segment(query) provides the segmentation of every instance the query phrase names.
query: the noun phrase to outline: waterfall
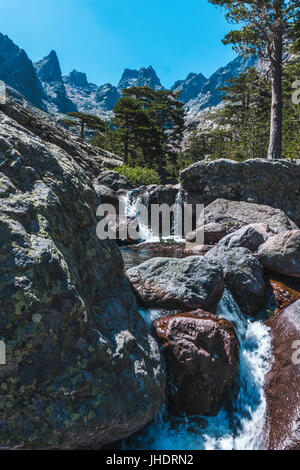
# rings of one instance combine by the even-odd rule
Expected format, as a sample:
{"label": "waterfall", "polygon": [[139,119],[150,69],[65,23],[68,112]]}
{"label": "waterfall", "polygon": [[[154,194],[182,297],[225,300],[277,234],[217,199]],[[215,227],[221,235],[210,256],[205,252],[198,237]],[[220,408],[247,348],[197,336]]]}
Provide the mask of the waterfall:
{"label": "waterfall", "polygon": [[[180,418],[170,416],[165,408],[155,420],[138,433],[123,441],[123,449],[176,450],[251,450],[260,449],[262,432],[265,420],[266,402],[263,389],[264,378],[270,368],[271,360],[271,338],[268,328],[262,322],[246,320],[229,292],[225,290],[223,297],[219,305],[218,314],[234,323],[241,345],[239,375],[234,385],[231,400],[232,406],[230,412],[223,407],[216,417],[197,416]],[[159,316],[159,310],[145,310],[141,312],[147,323]]]}
{"label": "waterfall", "polygon": [[175,201],[174,218],[173,230],[174,236],[174,240],[181,242],[181,241],[185,241],[184,237],[183,228],[183,190],[180,189],[177,194]]}
{"label": "waterfall", "polygon": [[149,194],[144,192],[143,196],[143,200],[147,199],[146,200],[146,205],[142,200],[141,196],[135,197],[133,192],[129,192],[124,196],[122,196],[122,211],[126,217],[130,217],[135,218],[138,220],[139,233],[140,237],[140,241],[153,242],[159,241],[159,237],[154,235],[151,230],[149,226],[147,218],[144,215],[141,210],[141,205],[148,207],[147,201],[149,198]]}

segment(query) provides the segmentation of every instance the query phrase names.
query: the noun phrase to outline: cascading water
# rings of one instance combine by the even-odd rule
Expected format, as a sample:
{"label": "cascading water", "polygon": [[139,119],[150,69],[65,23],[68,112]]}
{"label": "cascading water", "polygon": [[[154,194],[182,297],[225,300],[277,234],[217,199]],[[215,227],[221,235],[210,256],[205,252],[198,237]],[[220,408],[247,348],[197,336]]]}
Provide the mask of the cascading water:
{"label": "cascading water", "polygon": [[141,205],[149,209],[149,193],[147,192],[143,193],[142,196],[135,197],[133,192],[129,192],[124,196],[122,196],[122,202],[121,206],[123,214],[127,217],[138,219],[139,232],[140,236],[140,241],[149,242],[159,242],[163,239],[172,239],[177,242],[181,242],[186,241],[183,239],[182,218],[183,196],[183,191],[179,190],[174,204],[173,227],[172,226],[173,235],[166,237],[160,237],[159,234],[154,233],[149,226],[147,217],[142,214]]}
{"label": "cascading water", "polygon": [[159,237],[154,235],[149,227],[147,218],[142,215],[140,208],[143,203],[147,208],[147,198],[149,198],[149,194],[144,192],[143,196],[144,202],[139,195],[136,199],[131,191],[129,192],[124,196],[122,198],[124,216],[128,217],[137,218],[138,222],[140,241],[155,242],[159,241]]}
{"label": "cascading water", "polygon": [[183,191],[179,190],[177,194],[175,202],[174,219],[173,231],[174,235],[174,240],[179,242],[184,241],[183,236],[183,216],[182,212],[183,204]]}
{"label": "cascading water", "polygon": [[[252,450],[261,448],[261,436],[264,424],[266,405],[263,389],[264,378],[270,367],[271,359],[271,339],[268,328],[262,322],[246,320],[229,292],[225,290],[218,309],[217,314],[235,323],[237,334],[241,344],[240,361],[240,372],[232,391],[230,412],[223,407],[216,417],[206,417],[198,416],[182,418],[174,418],[164,409],[156,420],[151,423],[141,431],[123,442],[123,449],[177,450],[247,450]],[[163,316],[163,311],[153,310],[140,310],[148,325],[159,316]]]}

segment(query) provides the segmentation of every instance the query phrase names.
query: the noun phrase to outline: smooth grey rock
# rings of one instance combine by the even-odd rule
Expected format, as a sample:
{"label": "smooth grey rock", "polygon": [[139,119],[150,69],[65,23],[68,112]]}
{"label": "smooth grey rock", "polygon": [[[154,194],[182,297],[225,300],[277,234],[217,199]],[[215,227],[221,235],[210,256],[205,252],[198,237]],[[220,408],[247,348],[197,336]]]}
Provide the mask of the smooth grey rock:
{"label": "smooth grey rock", "polygon": [[[286,159],[281,160],[256,159],[239,162],[223,159],[207,162],[197,162],[180,173],[183,188],[187,193],[186,202],[192,202],[207,205],[220,198],[233,201],[243,201],[267,206],[284,211],[286,215],[298,225],[300,225],[300,192],[299,188],[300,166]],[[250,220],[246,223],[258,222],[269,223],[268,220]]]}
{"label": "smooth grey rock", "polygon": [[258,223],[256,224],[252,224],[245,226],[238,230],[226,236],[219,241],[218,246],[222,246],[230,248],[237,247],[243,247],[248,249],[254,253],[259,247],[261,245],[271,237],[276,235],[279,232],[275,229],[271,229],[267,224]]}
{"label": "smooth grey rock", "polygon": [[126,177],[122,175],[115,171],[109,170],[108,170],[99,174],[97,178],[94,181],[94,185],[103,185],[108,187],[115,191],[117,191],[121,189],[132,189],[132,185],[131,184]]}
{"label": "smooth grey rock", "polygon": [[186,241],[189,242],[193,242],[199,232],[203,232],[204,236],[204,242],[205,244],[214,243],[218,243],[224,237],[228,234],[229,230],[226,224],[221,224],[213,222],[202,226],[186,235]]}
{"label": "smooth grey rock", "polygon": [[281,233],[271,238],[261,245],[257,254],[257,257],[263,266],[268,269],[288,276],[300,278],[300,230],[293,230],[283,233]]}
{"label": "smooth grey rock", "polygon": [[213,260],[222,266],[225,283],[241,310],[246,315],[255,316],[265,305],[265,298],[266,286],[263,274],[263,267],[255,257],[252,252],[245,248],[234,248],[220,247],[216,246],[205,255],[205,258]]}
{"label": "smooth grey rock", "polygon": [[154,258],[143,263],[126,271],[126,275],[136,290],[140,299],[144,305],[151,307],[157,307],[180,311],[186,311],[194,309],[201,308],[207,311],[214,311],[217,307],[219,301],[223,293],[224,285],[222,269],[218,263],[205,257],[197,256],[191,256],[184,259]]}
{"label": "smooth grey rock", "polygon": [[267,206],[240,201],[233,201],[222,199],[218,199],[206,206],[204,212],[204,220],[206,224],[211,223],[219,223],[226,226],[229,231],[233,232],[247,225],[258,223],[268,224],[271,230],[281,232],[298,228],[294,222],[288,218],[282,210]]}

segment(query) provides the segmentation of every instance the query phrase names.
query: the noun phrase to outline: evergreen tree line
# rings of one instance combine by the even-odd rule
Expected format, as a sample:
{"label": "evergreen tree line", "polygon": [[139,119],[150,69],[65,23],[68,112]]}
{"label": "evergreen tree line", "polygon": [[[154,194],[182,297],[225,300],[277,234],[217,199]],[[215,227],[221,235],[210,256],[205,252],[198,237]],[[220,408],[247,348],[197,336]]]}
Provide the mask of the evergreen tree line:
{"label": "evergreen tree line", "polygon": [[143,166],[156,169],[161,173],[168,163],[175,165],[183,136],[184,126],[184,105],[177,99],[179,95],[168,90],[154,90],[148,87],[134,87],[122,90],[122,96],[113,109],[114,117],[111,122],[106,124],[104,133],[96,132],[91,140],[93,144],[123,156],[125,164],[133,166]]}
{"label": "evergreen tree line", "polygon": [[[228,158],[240,161],[245,159],[258,158],[265,158],[268,151],[270,127],[271,99],[271,89],[270,78],[259,73],[254,67],[234,79],[229,80],[227,85],[221,89],[224,93],[223,106],[216,112],[207,117],[216,126],[212,126],[214,130],[205,130],[200,133],[194,132],[189,141],[186,150],[180,157],[178,163],[179,168],[204,159]],[[293,102],[292,97],[296,90],[293,85],[300,76],[300,59],[298,54],[283,68],[282,133],[282,158],[290,158],[295,159],[300,158],[300,105]]]}

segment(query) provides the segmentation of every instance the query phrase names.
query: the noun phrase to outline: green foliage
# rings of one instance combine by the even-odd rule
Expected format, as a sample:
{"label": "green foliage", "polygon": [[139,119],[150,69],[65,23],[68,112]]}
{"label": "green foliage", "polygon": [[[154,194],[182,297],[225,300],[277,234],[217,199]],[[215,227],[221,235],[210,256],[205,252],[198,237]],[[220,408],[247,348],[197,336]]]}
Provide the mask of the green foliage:
{"label": "green foliage", "polygon": [[299,0],[208,0],[212,4],[224,7],[226,12],[226,18],[230,23],[243,25],[240,29],[231,31],[224,37],[223,44],[232,44],[233,48],[239,53],[262,56],[268,55],[269,59],[273,58],[274,50],[274,33],[288,34],[293,24],[299,16],[300,8]]}
{"label": "green foliage", "polygon": [[100,132],[104,132],[105,128],[105,123],[102,119],[97,116],[80,112],[70,112],[65,114],[75,119],[62,119],[62,123],[70,127],[80,126],[81,130],[81,138],[85,138],[85,126],[90,129],[97,130]]}
{"label": "green foliage", "polygon": [[[271,84],[269,79],[260,74],[253,68],[236,78],[229,80],[227,85],[223,88],[224,96],[224,108],[209,117],[217,126],[215,130],[203,131],[199,134],[193,133],[184,152],[179,159],[179,167],[182,168],[197,161],[205,159],[227,158],[239,161],[252,158],[266,158],[268,149],[271,96]],[[283,70],[283,145],[282,158],[300,158],[300,106],[292,103],[293,83],[300,74],[300,64],[299,57],[295,57],[294,61],[288,63]]]}
{"label": "green foliage", "polygon": [[95,146],[116,154],[119,155],[122,153],[123,146],[120,132],[110,123],[106,121],[105,126],[105,130],[101,133],[97,131],[92,135],[91,144]]}
{"label": "green foliage", "polygon": [[125,164],[120,167],[115,168],[115,171],[125,176],[129,180],[131,184],[137,187],[143,185],[160,184],[160,176],[155,170],[146,168],[139,167],[139,166],[135,167],[131,167]]}
{"label": "green foliage", "polygon": [[233,49],[237,52],[246,55],[254,55],[262,58],[266,58],[269,62],[272,79],[272,105],[270,115],[270,137],[268,149],[268,158],[281,158],[282,150],[282,75],[283,53],[285,45],[285,41],[295,28],[295,22],[299,21],[300,9],[300,0],[208,0],[213,4],[218,5],[225,8],[227,20],[234,24],[241,25],[240,29],[230,31],[223,40],[223,44],[232,44]]}
{"label": "green foliage", "polygon": [[177,100],[178,94],[165,90],[161,90],[155,91],[148,87],[134,87],[123,90],[123,95],[115,106],[114,111],[115,116],[113,123],[119,133],[120,138],[123,144],[124,163],[130,163],[133,167],[137,164],[162,170],[163,166],[167,165],[169,159],[175,161],[178,153],[183,135],[184,123],[184,115],[183,104]]}

